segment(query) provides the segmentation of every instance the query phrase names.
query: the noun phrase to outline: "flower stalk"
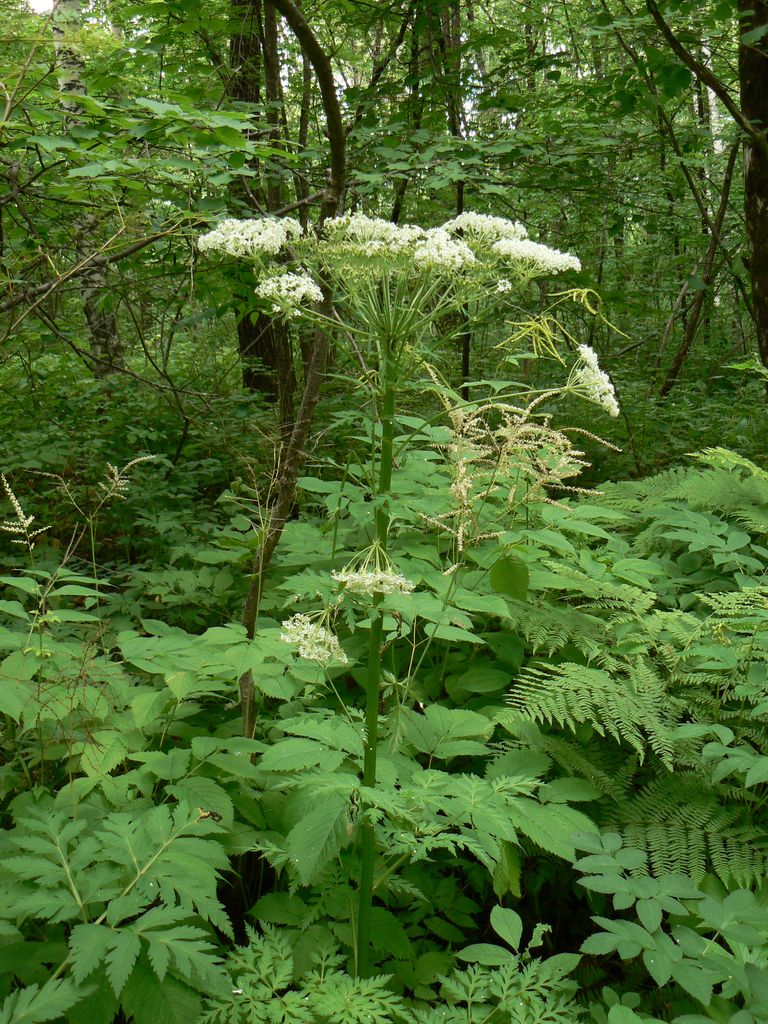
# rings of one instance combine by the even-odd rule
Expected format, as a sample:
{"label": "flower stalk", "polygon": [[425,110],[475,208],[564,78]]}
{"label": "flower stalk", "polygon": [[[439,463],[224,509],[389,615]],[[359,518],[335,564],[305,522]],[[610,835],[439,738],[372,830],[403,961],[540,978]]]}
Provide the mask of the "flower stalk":
{"label": "flower stalk", "polygon": [[[396,368],[391,342],[382,343],[380,372],[382,385],[380,410],[381,434],[379,469],[375,500],[375,545],[385,556],[390,520],[387,504],[392,480],[394,421],[396,399],[395,382]],[[384,615],[381,607],[383,593],[374,595],[372,623],[370,631],[367,668],[363,781],[365,787],[375,787],[378,735],[379,696],[381,691]],[[370,973],[371,923],[374,867],[376,852],[374,823],[366,816],[366,808],[363,802],[356,961],[356,975],[363,978]]]}

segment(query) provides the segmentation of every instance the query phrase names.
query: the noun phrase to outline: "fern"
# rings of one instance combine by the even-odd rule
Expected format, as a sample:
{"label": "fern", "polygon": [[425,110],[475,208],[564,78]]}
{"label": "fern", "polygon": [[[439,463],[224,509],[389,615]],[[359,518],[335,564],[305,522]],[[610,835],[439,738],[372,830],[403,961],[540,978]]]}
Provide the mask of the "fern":
{"label": "fern", "polygon": [[589,724],[599,735],[609,735],[619,742],[626,742],[643,761],[648,745],[671,771],[674,761],[674,745],[671,732],[682,712],[681,703],[670,698],[661,682],[646,662],[638,661],[629,671],[627,678],[612,676],[604,671],[569,662],[543,667],[528,667],[522,671],[508,700],[518,715],[537,722],[555,724],[574,732],[583,724]]}
{"label": "fern", "polygon": [[646,852],[653,873],[659,878],[666,873],[685,873],[699,883],[711,868],[725,884],[750,885],[759,882],[766,874],[766,858],[762,848],[763,830],[739,824],[739,811],[722,805],[722,791],[710,785],[703,776],[695,773],[678,773],[674,776],[658,778],[641,789],[637,795],[628,796],[606,820],[606,825],[623,834],[626,844]]}

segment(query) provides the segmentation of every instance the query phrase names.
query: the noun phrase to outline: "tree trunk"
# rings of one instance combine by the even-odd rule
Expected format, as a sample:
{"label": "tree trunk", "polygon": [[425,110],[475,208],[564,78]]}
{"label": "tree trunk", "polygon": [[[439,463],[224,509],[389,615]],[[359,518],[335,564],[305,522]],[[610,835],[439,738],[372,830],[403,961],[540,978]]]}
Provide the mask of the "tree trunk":
{"label": "tree trunk", "polygon": [[[257,107],[257,116],[261,116],[262,82],[264,78],[270,141],[273,146],[279,144],[279,120],[277,107],[279,75],[276,19],[273,4],[262,5],[261,0],[231,0],[233,27],[230,39],[231,76],[229,89],[230,97],[239,102]],[[253,313],[253,281],[249,276],[236,295],[244,311],[238,320],[237,329],[243,387],[260,392],[269,400],[277,404],[279,421],[282,429],[287,429],[293,418],[293,399],[296,384],[290,338],[284,322],[262,313]],[[264,190],[257,186],[255,195],[242,188],[233,189],[233,197],[251,206],[257,203],[273,210],[280,206],[279,182],[269,176]]]}
{"label": "tree trunk", "polygon": [[[768,34],[739,45],[739,72],[741,107],[744,114],[758,134],[746,137],[744,148],[744,177],[745,209],[754,315],[759,355],[763,364],[768,366]],[[761,29],[768,29],[768,0],[739,0],[740,21],[739,28],[740,36]]]}
{"label": "tree trunk", "polygon": [[[74,224],[75,232],[74,244],[77,262],[84,266],[80,278],[83,309],[90,336],[89,340],[94,374],[102,378],[123,366],[123,355],[115,316],[108,304],[110,296],[107,287],[107,263],[99,253],[91,248],[99,230],[98,218],[87,209]],[[65,95],[60,104],[65,112],[65,127],[70,128],[81,122],[83,110],[80,99],[88,95],[83,78],[84,63],[76,38],[82,24],[82,0],[55,0],[52,15],[52,27],[57,66],[59,89]]]}

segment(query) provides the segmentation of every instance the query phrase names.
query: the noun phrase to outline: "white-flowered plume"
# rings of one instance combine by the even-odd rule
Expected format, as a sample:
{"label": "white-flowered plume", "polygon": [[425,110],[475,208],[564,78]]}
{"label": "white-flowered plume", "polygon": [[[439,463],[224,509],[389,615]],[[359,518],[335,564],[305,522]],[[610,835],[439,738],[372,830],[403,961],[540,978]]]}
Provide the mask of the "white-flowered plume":
{"label": "white-flowered plume", "polygon": [[468,265],[474,264],[476,260],[474,253],[464,241],[452,238],[448,231],[443,228],[434,228],[425,232],[423,239],[417,242],[413,255],[414,265],[421,267],[446,272],[457,271]]}
{"label": "white-flowered plume", "polygon": [[569,270],[581,270],[580,260],[575,256],[526,239],[503,238],[492,244],[492,252],[503,259],[515,263],[521,263],[537,272],[544,273],[557,273]]}
{"label": "white-flowered plume", "polygon": [[335,634],[320,623],[312,620],[307,614],[298,613],[282,623],[281,640],[295,647],[300,657],[315,661],[324,666],[331,662],[344,664],[348,663],[348,658]]}
{"label": "white-flowered plume", "polygon": [[613,385],[607,373],[600,368],[597,354],[590,346],[583,344],[578,346],[578,351],[581,363],[576,365],[571,374],[568,384],[588,400],[602,407],[614,418],[619,415],[620,410]]}
{"label": "white-flowered plume", "polygon": [[401,226],[381,218],[370,217],[361,213],[349,214],[326,220],[324,227],[327,236],[332,243],[339,243],[351,247],[365,255],[396,255],[400,254],[426,233],[420,227],[412,225]]}
{"label": "white-flowered plume", "polygon": [[442,228],[452,234],[459,233],[469,240],[475,240],[482,244],[489,244],[502,239],[522,239],[527,238],[527,231],[522,224],[505,218],[471,212],[465,212],[444,223]]}
{"label": "white-flowered plume", "polygon": [[347,569],[339,571],[333,571],[331,575],[334,580],[343,585],[345,591],[356,594],[373,596],[378,594],[383,595],[398,593],[409,593],[414,590],[414,583],[401,574],[388,569]]}
{"label": "white-flowered plume", "polygon": [[220,222],[215,228],[198,238],[198,249],[203,252],[219,252],[236,257],[274,256],[290,241],[299,238],[303,232],[299,222],[291,218],[263,218],[245,220],[227,219]]}
{"label": "white-flowered plume", "polygon": [[272,303],[272,312],[278,314],[282,312],[297,316],[301,314],[301,303],[316,303],[322,301],[323,295],[321,290],[307,271],[301,271],[297,273],[289,272],[263,280],[255,290],[257,296]]}

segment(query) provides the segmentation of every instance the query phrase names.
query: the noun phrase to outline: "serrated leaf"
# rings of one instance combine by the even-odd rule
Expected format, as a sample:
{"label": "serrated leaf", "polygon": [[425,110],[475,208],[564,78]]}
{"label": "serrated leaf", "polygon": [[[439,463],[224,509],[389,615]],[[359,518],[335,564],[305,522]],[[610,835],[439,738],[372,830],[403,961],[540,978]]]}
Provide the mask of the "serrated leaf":
{"label": "serrated leaf", "polygon": [[42,987],[34,984],[14,992],[5,999],[0,1010],[0,1024],[43,1024],[61,1017],[79,1001],[85,993],[77,989],[69,979],[48,980]]}
{"label": "serrated leaf", "polygon": [[122,1006],[127,1016],[133,1018],[134,1024],[190,1024],[198,1018],[201,1007],[200,998],[195,991],[171,976],[166,976],[162,982],[157,978],[146,959],[141,957],[122,994]]}
{"label": "serrated leaf", "polygon": [[213,812],[221,817],[223,826],[230,827],[234,819],[234,810],[232,801],[227,792],[217,783],[212,779],[202,776],[190,776],[174,784],[166,786],[166,791],[175,796],[177,800],[182,801],[205,812]]}
{"label": "serrated leaf", "polygon": [[664,986],[669,980],[672,974],[673,961],[659,948],[655,948],[654,950],[643,950],[643,961],[649,973],[659,987]]}
{"label": "serrated leaf", "polygon": [[679,962],[672,966],[672,976],[679,985],[706,1006],[710,1002],[712,995],[712,983],[704,970],[696,964],[689,962]]}
{"label": "serrated leaf", "polygon": [[490,572],[490,582],[493,589],[496,593],[503,594],[516,600],[523,601],[527,599],[529,583],[529,569],[522,559],[508,555],[501,558],[495,563]]}
{"label": "serrated leaf", "polygon": [[348,800],[338,794],[329,794],[321,799],[315,808],[307,814],[291,829],[286,838],[286,848],[294,868],[302,884],[308,885],[314,880],[322,869],[341,848],[339,828],[346,818],[348,811]]}
{"label": "serrated leaf", "polygon": [[102,966],[114,933],[111,929],[97,924],[88,923],[75,926],[70,936],[69,943],[72,961],[72,973],[75,980],[79,985],[98,968]]}
{"label": "serrated leaf", "polygon": [[320,743],[310,739],[298,738],[287,738],[277,742],[264,753],[259,763],[262,770],[278,772],[287,771],[292,772],[315,766],[331,772],[344,761],[345,755],[341,752],[328,749]]}
{"label": "serrated leaf", "polygon": [[580,948],[583,953],[595,955],[601,955],[610,953],[616,950],[619,939],[618,936],[607,933],[598,933],[587,938],[582,944]]}
{"label": "serrated leaf", "polygon": [[141,949],[141,944],[138,935],[126,930],[121,932],[115,932],[112,947],[106,958],[106,973],[115,995],[119,997],[133,970]]}

